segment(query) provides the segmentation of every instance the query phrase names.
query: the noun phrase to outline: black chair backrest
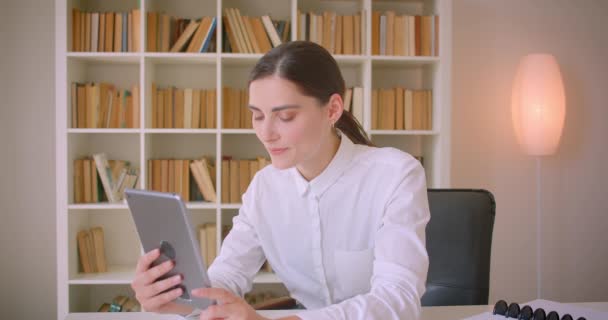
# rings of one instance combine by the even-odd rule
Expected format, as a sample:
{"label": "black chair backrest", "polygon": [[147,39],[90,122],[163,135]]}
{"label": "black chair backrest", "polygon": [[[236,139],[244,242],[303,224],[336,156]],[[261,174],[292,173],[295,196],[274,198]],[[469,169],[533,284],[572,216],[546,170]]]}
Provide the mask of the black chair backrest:
{"label": "black chair backrest", "polygon": [[422,306],[473,305],[488,305],[491,246],[493,228],[495,216],[495,203],[493,195],[485,190],[461,189],[429,189],[428,194],[431,217],[426,229],[426,245],[429,256],[429,268],[426,287],[426,291],[421,300]]}

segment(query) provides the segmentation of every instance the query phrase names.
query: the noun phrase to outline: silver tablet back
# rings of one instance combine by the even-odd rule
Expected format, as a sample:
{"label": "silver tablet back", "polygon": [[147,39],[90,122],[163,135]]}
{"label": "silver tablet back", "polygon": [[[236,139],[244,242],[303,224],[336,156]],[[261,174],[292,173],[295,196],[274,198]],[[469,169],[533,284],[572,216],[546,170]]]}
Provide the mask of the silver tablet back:
{"label": "silver tablet back", "polygon": [[152,191],[132,189],[126,189],[124,193],[145,253],[157,248],[161,248],[161,255],[153,264],[154,266],[168,260],[175,260],[175,266],[172,270],[158,280],[164,279],[179,274],[183,275],[183,281],[181,285],[183,294],[176,302],[187,304],[201,309],[205,309],[214,302],[210,300],[193,297],[189,294],[193,288],[211,287],[204,263],[201,259],[199,245],[190,223],[187,210],[179,195],[171,193],[164,193]]}

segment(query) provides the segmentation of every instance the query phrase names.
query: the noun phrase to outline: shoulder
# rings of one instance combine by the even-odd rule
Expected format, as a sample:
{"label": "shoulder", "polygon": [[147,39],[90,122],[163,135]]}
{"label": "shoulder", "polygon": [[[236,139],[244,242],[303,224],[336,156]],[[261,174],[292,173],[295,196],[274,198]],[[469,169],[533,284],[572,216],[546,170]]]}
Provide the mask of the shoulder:
{"label": "shoulder", "polygon": [[395,175],[405,174],[414,170],[422,170],[422,166],[419,161],[410,154],[392,147],[373,147],[361,145],[355,145],[355,154],[353,158],[353,163],[357,166],[362,166],[371,169],[384,170]]}
{"label": "shoulder", "polygon": [[264,167],[257,172],[252,180],[249,185],[248,192],[252,193],[259,197],[264,190],[269,190],[277,188],[282,188],[286,182],[290,180],[290,175],[289,170],[280,170],[269,164]]}

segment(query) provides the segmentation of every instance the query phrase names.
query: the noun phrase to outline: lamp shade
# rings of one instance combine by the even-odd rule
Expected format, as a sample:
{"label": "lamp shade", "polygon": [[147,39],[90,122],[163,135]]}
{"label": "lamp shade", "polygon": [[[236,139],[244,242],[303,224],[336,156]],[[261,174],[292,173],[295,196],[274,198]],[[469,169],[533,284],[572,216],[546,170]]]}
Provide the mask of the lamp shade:
{"label": "lamp shade", "polygon": [[554,154],[559,144],[566,115],[564,88],[558,63],[552,55],[546,54],[532,54],[521,58],[512,88],[512,119],[518,142],[527,154],[539,156]]}

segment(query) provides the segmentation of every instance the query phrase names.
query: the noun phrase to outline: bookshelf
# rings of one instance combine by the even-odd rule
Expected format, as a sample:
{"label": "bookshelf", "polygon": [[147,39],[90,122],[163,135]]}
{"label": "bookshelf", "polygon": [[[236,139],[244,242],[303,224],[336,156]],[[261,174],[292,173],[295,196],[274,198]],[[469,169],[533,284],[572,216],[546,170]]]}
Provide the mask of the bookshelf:
{"label": "bookshelf", "polygon": [[[194,53],[146,52],[146,12],[164,12],[182,17],[223,16],[223,8],[238,8],[245,14],[252,16],[270,15],[274,19],[288,20],[293,31],[297,26],[297,13],[313,11],[319,14],[327,10],[346,15],[363,11],[364,20],[362,55],[334,55],[340,66],[348,86],[363,87],[363,125],[374,143],[380,146],[392,146],[423,158],[429,187],[449,187],[451,87],[451,4],[449,0],[363,0],[327,1],[305,0],[181,0],[177,1],[159,0],[82,0],[57,0],[56,5],[55,52],[56,74],[56,151],[57,275],[58,318],[62,319],[71,312],[95,312],[100,305],[118,294],[132,295],[129,284],[133,276],[135,263],[142,252],[126,203],[74,203],[73,159],[98,152],[106,152],[109,158],[128,160],[140,170],[139,189],[147,185],[147,160],[155,158],[195,159],[205,155],[216,162],[217,199],[221,199],[221,155],[233,155],[237,160],[267,155],[252,129],[222,129],[222,86],[244,89],[248,72],[262,54],[223,53],[220,40],[213,53]],[[124,89],[139,83],[139,128],[71,128],[70,85],[74,82],[110,82]],[[426,15],[434,14],[440,16],[439,35],[440,50],[438,56],[383,56],[371,54],[371,11],[394,10],[397,14]],[[138,7],[141,22],[140,27],[139,52],[81,52],[72,50],[72,12],[73,8],[95,12],[128,12]],[[216,90],[216,127],[200,129],[160,129],[151,127],[152,100],[150,92],[152,82],[157,85]],[[416,89],[433,88],[432,130],[371,130],[371,89],[403,86]],[[80,229],[101,225],[105,232],[106,250],[109,272],[101,274],[79,274],[76,234]],[[198,201],[187,203],[193,224],[214,223],[219,227],[229,225],[241,206],[237,203],[211,203]],[[254,280],[254,287],[284,289],[275,274],[261,272]],[[218,19],[216,39],[221,40],[222,20]],[[217,233],[218,250],[221,245],[221,235]],[[291,40],[297,39],[297,33],[291,31]]]}

